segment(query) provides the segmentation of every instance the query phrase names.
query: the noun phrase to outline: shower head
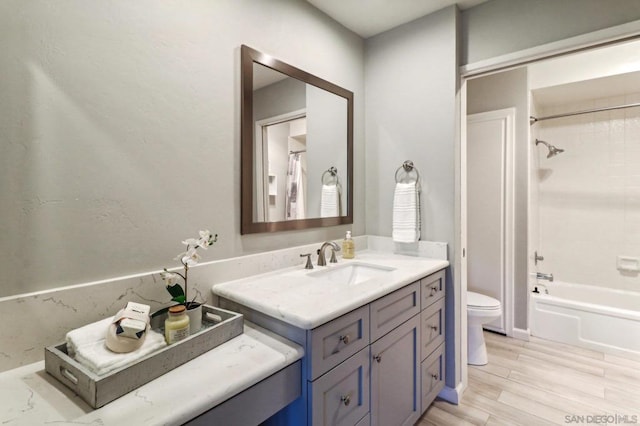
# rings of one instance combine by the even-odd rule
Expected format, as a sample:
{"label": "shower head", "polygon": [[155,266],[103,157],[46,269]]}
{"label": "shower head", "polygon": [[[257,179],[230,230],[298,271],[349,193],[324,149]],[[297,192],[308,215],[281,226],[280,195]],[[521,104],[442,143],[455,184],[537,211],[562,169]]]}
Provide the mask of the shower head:
{"label": "shower head", "polygon": [[561,149],[554,146],[544,141],[536,139],[534,144],[538,145],[540,143],[544,144],[548,149],[549,151],[547,158],[550,158],[560,153],[564,152],[564,149]]}

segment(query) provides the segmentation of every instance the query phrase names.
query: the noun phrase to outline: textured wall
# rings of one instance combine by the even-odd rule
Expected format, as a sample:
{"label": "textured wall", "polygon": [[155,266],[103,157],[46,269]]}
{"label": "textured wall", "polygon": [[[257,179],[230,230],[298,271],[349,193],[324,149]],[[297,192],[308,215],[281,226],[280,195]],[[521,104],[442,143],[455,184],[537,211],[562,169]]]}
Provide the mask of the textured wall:
{"label": "textured wall", "polygon": [[[422,227],[421,240],[447,242],[449,251],[448,259],[453,263],[457,242],[455,238],[455,162],[456,130],[457,52],[457,8],[449,7],[433,14],[366,40],[365,78],[366,100],[367,232],[374,235],[391,236],[391,228],[395,170],[406,160],[412,160],[422,176],[421,219]],[[450,267],[447,288],[447,385],[454,388],[459,381],[459,370],[455,368],[457,352],[460,348],[455,336],[460,336],[460,314],[454,306],[460,299],[458,280],[454,281],[455,267]]]}
{"label": "textured wall", "polygon": [[223,258],[344,236],[345,227],[240,237],[239,45],[246,44],[355,92],[356,200],[354,234],[364,233],[363,104],[363,41],[305,2],[293,0],[137,1],[6,1],[0,2],[0,178],[0,297],[174,266],[172,259],[182,248],[180,241],[206,227],[220,234],[219,243],[206,254],[207,259]]}

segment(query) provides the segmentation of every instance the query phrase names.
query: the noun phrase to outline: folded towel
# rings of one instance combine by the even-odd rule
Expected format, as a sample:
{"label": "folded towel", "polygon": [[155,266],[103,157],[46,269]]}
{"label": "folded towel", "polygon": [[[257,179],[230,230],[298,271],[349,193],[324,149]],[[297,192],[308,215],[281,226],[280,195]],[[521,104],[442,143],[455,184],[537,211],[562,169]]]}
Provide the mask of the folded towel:
{"label": "folded towel", "polygon": [[397,183],[395,189],[393,207],[392,232],[392,237],[395,242],[410,243],[417,242],[420,238],[420,210],[419,187],[415,181],[411,183]]}
{"label": "folded towel", "polygon": [[321,210],[320,217],[333,217],[340,216],[340,193],[338,185],[324,185],[323,183],[321,191],[321,199],[320,206]]}
{"label": "folded towel", "polygon": [[148,330],[146,338],[141,348],[133,352],[127,353],[116,353],[111,351],[106,347],[105,340],[106,332],[114,319],[110,317],[69,332],[66,336],[67,348],[68,354],[80,363],[98,375],[102,375],[119,368],[132,364],[145,356],[166,346],[164,335],[152,330]]}

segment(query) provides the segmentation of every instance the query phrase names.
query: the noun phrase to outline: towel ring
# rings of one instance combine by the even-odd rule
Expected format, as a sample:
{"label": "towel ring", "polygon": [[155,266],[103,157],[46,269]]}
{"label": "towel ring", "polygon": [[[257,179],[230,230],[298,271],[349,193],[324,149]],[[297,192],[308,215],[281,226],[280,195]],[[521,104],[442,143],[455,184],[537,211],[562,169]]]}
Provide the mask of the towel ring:
{"label": "towel ring", "polygon": [[399,177],[399,173],[402,169],[408,176],[412,171],[415,172],[416,176],[415,182],[419,182],[420,178],[420,175],[418,170],[414,165],[412,161],[408,160],[407,160],[396,170],[395,175],[395,179],[396,183],[400,183]]}
{"label": "towel ring", "polygon": [[332,166],[322,174],[321,179],[321,183],[325,185],[329,184],[325,182],[325,178],[328,174],[333,180],[328,182],[333,184],[337,185],[339,180],[338,175],[337,176],[338,170],[333,166]]}

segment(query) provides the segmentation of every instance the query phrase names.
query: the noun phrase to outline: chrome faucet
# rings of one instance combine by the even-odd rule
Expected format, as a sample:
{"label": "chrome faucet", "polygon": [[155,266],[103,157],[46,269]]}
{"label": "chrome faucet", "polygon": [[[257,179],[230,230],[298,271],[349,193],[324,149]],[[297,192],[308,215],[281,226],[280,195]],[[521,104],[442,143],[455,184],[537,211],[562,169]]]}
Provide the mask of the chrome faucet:
{"label": "chrome faucet", "polygon": [[550,274],[536,272],[536,278],[538,279],[547,280],[551,282],[553,282],[554,278],[552,273]]}
{"label": "chrome faucet", "polygon": [[337,263],[335,252],[340,251],[340,247],[334,242],[324,242],[319,250],[317,251],[318,257],[317,266],[326,266],[326,260],[324,252],[326,247],[330,247],[332,251],[332,254],[330,259],[330,263]]}

